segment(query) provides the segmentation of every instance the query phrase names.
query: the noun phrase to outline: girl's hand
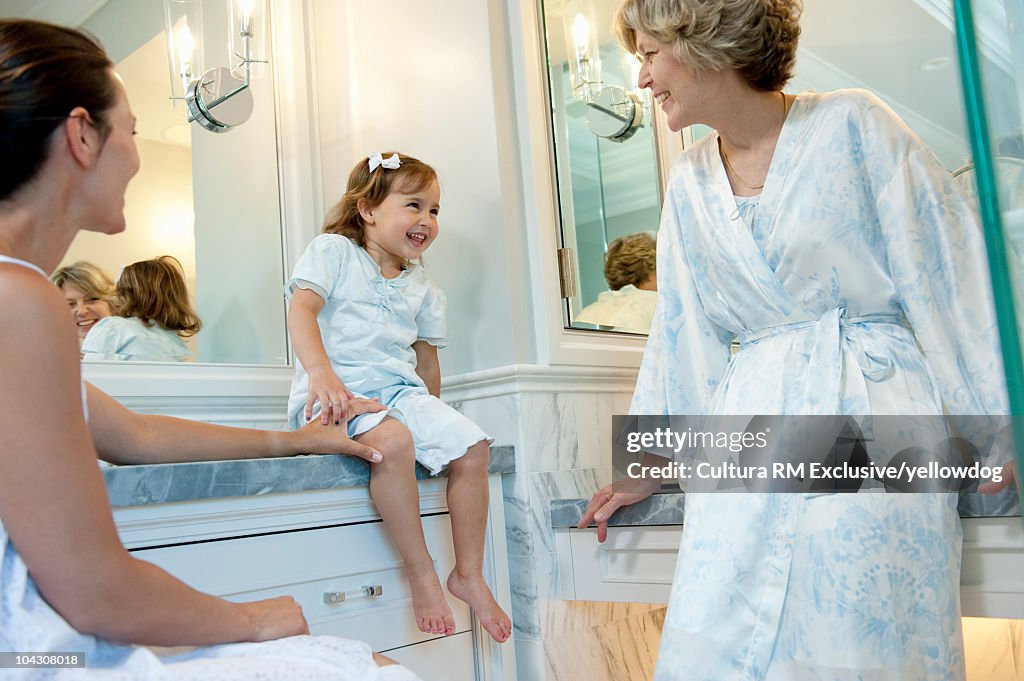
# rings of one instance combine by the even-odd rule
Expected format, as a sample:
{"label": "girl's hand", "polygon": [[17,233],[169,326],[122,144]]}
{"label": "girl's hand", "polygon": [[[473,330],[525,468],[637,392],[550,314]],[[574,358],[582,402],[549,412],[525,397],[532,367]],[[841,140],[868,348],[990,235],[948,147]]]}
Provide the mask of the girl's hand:
{"label": "girl's hand", "polygon": [[250,620],[250,636],[247,640],[254,642],[267,641],[285,637],[310,634],[307,622],[298,603],[291,596],[283,596],[275,598],[241,604]]}
{"label": "girl's hand", "polygon": [[344,384],[331,368],[318,371],[310,371],[309,376],[309,388],[304,415],[307,422],[311,420],[315,402],[320,404],[320,420],[323,425],[327,425],[332,422],[337,426],[347,422],[349,401],[354,399],[354,395],[346,388]]}
{"label": "girl's hand", "polygon": [[602,544],[607,538],[608,522],[612,514],[621,507],[637,503],[650,496],[660,488],[660,480],[648,478],[630,478],[616,483],[607,485],[594,494],[577,526],[578,529],[584,529],[589,526],[591,522],[597,522],[597,539]]}

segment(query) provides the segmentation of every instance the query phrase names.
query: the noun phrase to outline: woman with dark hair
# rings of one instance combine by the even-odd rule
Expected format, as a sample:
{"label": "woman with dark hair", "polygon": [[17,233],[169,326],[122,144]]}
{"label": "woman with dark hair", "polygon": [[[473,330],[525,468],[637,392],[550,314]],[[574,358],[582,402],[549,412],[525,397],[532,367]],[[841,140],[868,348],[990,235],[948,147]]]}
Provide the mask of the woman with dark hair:
{"label": "woman with dark hair", "polygon": [[[731,415],[883,416],[1007,414],[1008,405],[981,229],[970,205],[932,153],[883,102],[863,89],[794,95],[783,92],[797,58],[800,0],[624,0],[615,19],[621,42],[641,60],[638,86],[649,88],[673,131],[699,122],[715,130],[683,152],[673,166],[665,195],[657,252],[659,301],[631,405],[632,415],[708,415],[714,424]],[[822,679],[833,681],[964,678],[959,604],[960,530],[955,494],[744,493],[687,495],[685,524],[655,675],[656,681]],[[612,511],[650,495],[658,479],[605,487],[594,496],[580,526],[596,520],[603,541]],[[731,357],[730,344],[737,336],[741,348]]]}
{"label": "woman with dark hair", "polygon": [[183,339],[193,336],[202,328],[202,323],[189,300],[187,287],[179,260],[166,255],[153,259],[136,262],[126,266],[119,275],[115,290],[116,313],[101,320],[82,344],[83,359],[143,360],[148,361],[183,361],[190,357],[191,351]]}
{"label": "woman with dark hair", "polygon": [[[415,680],[413,673],[394,665],[381,667],[366,644],[327,637],[310,637],[302,611],[290,596],[238,604],[197,592],[156,567],[130,555],[118,539],[96,455],[118,464],[343,452],[379,462],[379,454],[348,439],[345,428],[315,424],[294,432],[255,431],[131,413],[81,379],[76,334],[67,319],[66,302],[47,279],[79,230],[112,234],[124,231],[123,202],[125,187],[140,165],[133,139],[134,120],[123,88],[101,46],[78,31],[33,21],[0,20],[0,138],[5,162],[0,165],[0,402],[0,523],[0,650],[42,652],[84,651],[88,669],[73,678]],[[252,642],[201,648],[165,661],[140,645],[207,646],[236,642]],[[350,414],[381,409],[367,402],[351,402]]]}

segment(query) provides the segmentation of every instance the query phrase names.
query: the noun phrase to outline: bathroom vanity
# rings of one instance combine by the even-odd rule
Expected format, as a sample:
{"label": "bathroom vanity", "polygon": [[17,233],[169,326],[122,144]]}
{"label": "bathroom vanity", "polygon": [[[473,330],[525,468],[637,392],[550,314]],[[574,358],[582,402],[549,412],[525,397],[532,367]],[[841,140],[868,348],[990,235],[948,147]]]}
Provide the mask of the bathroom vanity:
{"label": "bathroom vanity", "polygon": [[[655,603],[667,603],[684,521],[684,493],[659,493],[642,502],[622,509],[612,516],[607,541],[598,544],[595,528],[574,529],[590,499],[556,499],[549,504],[551,523],[555,533],[560,597],[567,600]],[[961,581],[962,614],[966,617],[1024,618],[1024,524],[1019,516],[962,518],[963,542]]]}
{"label": "bathroom vanity", "polygon": [[[123,542],[134,555],[161,567],[197,589],[239,602],[290,594],[301,604],[313,634],[328,634],[367,641],[375,649],[413,668],[426,681],[515,680],[514,655],[510,646],[499,646],[476,624],[467,605],[448,596],[456,621],[456,633],[447,637],[424,634],[416,627],[408,585],[402,574],[402,560],[388,538],[368,492],[368,464],[352,457],[314,455],[285,458],[118,467],[103,469],[117,527]],[[500,605],[511,611],[500,477],[514,470],[512,447],[493,447],[489,479],[490,507],[484,574]],[[450,520],[445,501],[445,478],[433,478],[419,467],[420,508],[426,541],[442,584],[454,565]]]}

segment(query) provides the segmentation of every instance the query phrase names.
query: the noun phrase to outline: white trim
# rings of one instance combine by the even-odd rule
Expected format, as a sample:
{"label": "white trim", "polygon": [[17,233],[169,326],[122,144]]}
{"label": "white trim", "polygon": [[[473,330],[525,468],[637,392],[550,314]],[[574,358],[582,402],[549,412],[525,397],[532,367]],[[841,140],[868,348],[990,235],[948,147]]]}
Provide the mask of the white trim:
{"label": "white trim", "polygon": [[[114,509],[114,517],[120,537],[127,548],[132,549],[243,536],[249,534],[289,531],[336,524],[345,524],[380,520],[379,515],[369,495],[368,486],[313,491],[135,506]],[[447,512],[445,496],[446,479],[419,481],[420,514]]]}
{"label": "white trim", "polygon": [[524,393],[618,393],[633,394],[637,373],[635,369],[618,367],[596,367],[565,365],[538,365],[516,364],[452,376],[442,380],[442,398],[449,403]]}

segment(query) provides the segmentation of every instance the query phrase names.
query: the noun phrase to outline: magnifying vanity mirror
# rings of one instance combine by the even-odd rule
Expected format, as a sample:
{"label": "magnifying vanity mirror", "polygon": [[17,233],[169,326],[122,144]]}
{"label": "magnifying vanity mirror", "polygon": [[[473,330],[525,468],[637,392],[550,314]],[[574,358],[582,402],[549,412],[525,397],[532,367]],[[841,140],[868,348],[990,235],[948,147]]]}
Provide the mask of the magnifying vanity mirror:
{"label": "magnifying vanity mirror", "polygon": [[644,108],[638,96],[622,87],[612,86],[603,88],[593,101],[587,103],[588,109],[586,115],[587,123],[591,132],[596,136],[614,141],[622,142],[630,138],[640,129],[644,121]]}
{"label": "magnifying vanity mirror", "polygon": [[[216,69],[197,81],[204,94],[191,105],[207,107],[209,117],[190,124],[185,108],[169,100],[167,43],[162,0],[109,0],[89,3],[87,18],[71,16],[75,6],[81,15],[84,3],[67,3],[69,17],[35,16],[26,4],[25,15],[78,26],[92,33],[104,44],[124,82],[137,123],[136,141],[142,168],[128,186],[125,201],[126,231],[114,236],[81,233],[60,266],[83,260],[94,264],[116,279],[123,266],[169,254],[181,262],[191,300],[204,326],[200,332],[187,340],[192,362],[281,366],[289,364],[283,292],[284,262],[273,67],[266,63],[267,76],[215,106],[210,105],[242,82],[227,67]],[[207,55],[228,55],[224,45],[230,19],[226,2],[207,0],[202,10]],[[210,134],[207,129],[244,122],[228,134]]]}

